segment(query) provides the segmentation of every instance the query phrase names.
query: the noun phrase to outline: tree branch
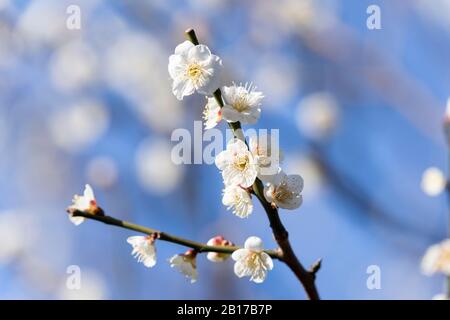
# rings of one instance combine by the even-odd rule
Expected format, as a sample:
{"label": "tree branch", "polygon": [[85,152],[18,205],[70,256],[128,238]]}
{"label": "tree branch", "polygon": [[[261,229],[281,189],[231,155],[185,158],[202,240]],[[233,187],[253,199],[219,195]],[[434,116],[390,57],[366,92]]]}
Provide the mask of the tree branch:
{"label": "tree branch", "polygon": [[[78,216],[97,221],[122,228],[131,230],[150,235],[154,234],[157,235],[157,239],[160,240],[177,244],[194,249],[199,253],[204,252],[209,252],[226,253],[230,254],[241,248],[237,246],[211,246],[198,242],[176,236],[157,230],[114,218],[110,216],[104,215],[93,214],[77,210],[72,211],[68,210],[71,215],[75,217]],[[281,254],[276,250],[265,250],[265,252],[275,259],[281,259]]]}
{"label": "tree branch", "polygon": [[[256,178],[253,187],[253,192],[265,209],[274,237],[279,246],[281,254],[281,259],[291,270],[297,277],[303,286],[310,300],[319,300],[320,298],[315,283],[315,276],[320,267],[320,263],[317,263],[312,267],[311,272],[305,269],[296,256],[290,244],[287,231],[283,225],[279,216],[277,208],[272,207],[270,203],[266,201],[263,193],[264,187],[260,179]],[[189,29],[185,32],[187,37],[194,45],[198,45],[199,43],[198,39],[193,29]],[[220,89],[217,89],[214,93],[215,98],[220,107],[223,107],[224,105]],[[241,131],[241,125],[238,121],[233,123],[229,123],[229,127],[233,130],[235,136],[238,135],[237,130]]]}

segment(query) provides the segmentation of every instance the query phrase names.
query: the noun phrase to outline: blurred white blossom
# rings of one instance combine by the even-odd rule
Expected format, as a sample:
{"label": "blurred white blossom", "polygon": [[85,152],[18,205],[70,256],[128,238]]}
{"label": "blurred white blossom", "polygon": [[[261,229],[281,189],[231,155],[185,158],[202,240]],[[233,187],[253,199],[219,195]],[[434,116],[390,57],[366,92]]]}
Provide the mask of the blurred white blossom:
{"label": "blurred white blossom", "polygon": [[278,111],[282,108],[285,108],[297,91],[301,84],[301,80],[300,76],[301,72],[297,61],[287,56],[275,53],[272,53],[262,57],[258,61],[258,67],[253,78],[255,83],[258,83],[258,87],[265,93],[265,103],[264,108],[265,110],[270,109],[273,111]]}
{"label": "blurred white blossom", "polygon": [[423,172],[421,183],[421,188],[426,195],[432,196],[436,196],[440,194],[444,190],[446,186],[446,179],[442,171],[438,168],[434,167],[430,167]]}
{"label": "blurred white blossom", "polygon": [[429,275],[439,272],[444,274],[450,277],[450,239],[446,239],[440,243],[430,246],[427,250],[422,260],[421,267],[424,274]]}
{"label": "blurred white blossom", "polygon": [[[11,261],[19,255],[22,254],[35,239],[35,229],[33,220],[28,215],[16,210],[12,210],[10,211],[6,211],[0,212],[0,265],[5,264]],[[24,241],[24,230],[28,230],[26,232],[27,241]]]}
{"label": "blurred white blossom", "polygon": [[50,115],[48,123],[51,137],[55,144],[66,151],[74,153],[78,152],[91,145],[105,132],[109,125],[109,114],[107,109],[100,102],[93,100],[83,100],[67,108],[63,108]]}
{"label": "blurred white blossom", "polygon": [[324,92],[318,92],[309,95],[302,99],[298,105],[296,118],[299,130],[309,137],[315,139],[323,138],[329,135],[336,125],[338,114],[338,109],[336,100],[329,94]]}
{"label": "blurred white blossom", "polygon": [[432,300],[450,300],[450,297],[446,294],[440,293],[442,294],[438,294],[434,296],[433,296]]}
{"label": "blurred white blossom", "polygon": [[97,57],[95,51],[86,42],[76,41],[72,41],[59,48],[53,56],[50,62],[50,75],[54,86],[59,89],[68,91],[80,89],[91,84],[96,79],[98,71],[97,68]]}
{"label": "blurred white blossom", "polygon": [[100,156],[94,158],[90,160],[87,166],[86,173],[87,180],[91,181],[95,185],[99,186],[103,188],[107,188],[113,186],[117,182],[118,176],[118,170],[117,165],[114,159],[110,157],[104,156]]}
{"label": "blurred white blossom", "polygon": [[131,103],[131,107],[136,111],[141,119],[153,129],[164,132],[169,131],[178,126],[182,121],[184,113],[184,108],[174,100],[171,92],[167,88],[170,82],[169,77],[160,76],[167,73],[166,66],[167,57],[165,52],[161,47],[161,43],[149,35],[128,30],[118,34],[116,39],[109,46],[106,52],[104,70],[104,80]]}
{"label": "blurred white blossom", "polygon": [[135,158],[137,176],[140,183],[148,192],[159,194],[167,194],[174,190],[179,184],[183,176],[183,167],[174,164],[171,159],[171,147],[170,143],[164,140],[152,140],[144,140],[139,146]]}
{"label": "blurred white blossom", "polygon": [[21,35],[31,43],[36,44],[46,43],[54,45],[59,43],[69,36],[69,30],[65,26],[65,21],[66,17],[65,12],[66,7],[63,1],[42,0],[40,1],[31,1],[26,7],[25,12],[21,15],[17,24],[17,28]]}

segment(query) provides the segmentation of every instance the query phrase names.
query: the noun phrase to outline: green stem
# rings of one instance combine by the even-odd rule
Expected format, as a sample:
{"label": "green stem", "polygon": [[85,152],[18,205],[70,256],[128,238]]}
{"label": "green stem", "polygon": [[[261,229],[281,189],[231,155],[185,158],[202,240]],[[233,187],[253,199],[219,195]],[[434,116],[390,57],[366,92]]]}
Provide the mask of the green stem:
{"label": "green stem", "polygon": [[[149,235],[156,234],[158,240],[170,242],[194,249],[198,252],[209,252],[226,253],[230,254],[241,248],[237,246],[211,246],[198,242],[172,235],[152,228],[146,227],[129,222],[120,220],[106,215],[93,214],[76,210],[76,211],[69,213],[73,216],[80,216],[89,219],[98,221],[107,224],[135,231]],[[275,259],[280,259],[280,254],[275,250],[265,250],[265,252]]]}

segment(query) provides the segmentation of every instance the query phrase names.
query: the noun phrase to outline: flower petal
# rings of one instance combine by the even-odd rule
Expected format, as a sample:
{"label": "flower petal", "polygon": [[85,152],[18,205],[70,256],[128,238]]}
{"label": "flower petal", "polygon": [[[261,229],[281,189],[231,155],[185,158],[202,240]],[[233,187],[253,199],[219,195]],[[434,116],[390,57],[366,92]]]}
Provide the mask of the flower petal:
{"label": "flower petal", "polygon": [[293,191],[299,192],[299,193],[303,190],[304,182],[303,178],[299,175],[289,175],[288,177],[287,175],[287,180],[288,188]]}
{"label": "flower petal", "polygon": [[193,61],[197,62],[208,61],[211,57],[211,53],[208,47],[205,45],[200,44],[200,45],[193,46],[188,50],[187,55],[189,61]]}
{"label": "flower petal", "polygon": [[95,200],[95,196],[93,190],[89,184],[86,184],[85,186],[84,193],[84,197],[88,199],[88,201]]}
{"label": "flower petal", "polygon": [[195,89],[193,83],[189,79],[183,78],[182,79],[178,78],[174,80],[172,87],[173,94],[175,95],[178,100],[182,100],[184,96],[188,96],[194,93]]}
{"label": "flower petal", "polygon": [[250,236],[245,242],[244,247],[249,250],[254,251],[262,251],[263,249],[263,242],[260,238],[255,236]]}
{"label": "flower petal", "polygon": [[185,72],[187,67],[186,60],[183,56],[177,55],[171,55],[169,58],[168,71],[171,78],[175,80],[176,79],[180,77],[184,77]]}
{"label": "flower petal", "polygon": [[187,40],[177,46],[175,49],[175,54],[178,55],[186,56],[187,57],[189,50],[194,47],[194,45],[191,41],[187,41]]}
{"label": "flower petal", "polygon": [[240,248],[242,249],[237,249],[237,250],[233,252],[231,256],[233,260],[238,261],[243,259],[249,254],[249,250],[248,250],[244,248]]}
{"label": "flower petal", "polygon": [[222,109],[222,117],[229,122],[235,122],[240,120],[241,118],[241,114],[231,106],[229,105],[225,105]]}
{"label": "flower petal", "polygon": [[85,218],[80,216],[75,216],[69,215],[69,220],[74,224],[77,226],[81,224],[81,223],[85,221]]}
{"label": "flower petal", "polygon": [[234,265],[234,273],[240,278],[244,277],[249,275],[249,270],[246,266],[244,262],[239,260]]}
{"label": "flower petal", "polygon": [[264,265],[267,270],[272,270],[273,268],[273,261],[271,257],[266,253],[265,252],[261,252],[260,257]]}

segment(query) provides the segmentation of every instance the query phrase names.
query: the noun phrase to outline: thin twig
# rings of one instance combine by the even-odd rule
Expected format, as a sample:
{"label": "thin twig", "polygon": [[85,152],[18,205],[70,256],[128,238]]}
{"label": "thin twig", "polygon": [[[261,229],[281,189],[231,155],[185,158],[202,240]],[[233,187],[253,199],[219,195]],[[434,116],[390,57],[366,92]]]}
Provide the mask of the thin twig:
{"label": "thin twig", "polygon": [[[230,254],[241,248],[237,246],[211,246],[198,242],[176,236],[157,230],[114,218],[110,216],[104,215],[93,214],[77,210],[74,211],[69,213],[74,217],[78,216],[97,221],[102,222],[106,224],[115,226],[135,231],[149,235],[155,234],[158,240],[160,240],[177,244],[194,249],[198,252],[209,252],[226,253]],[[275,250],[265,250],[265,252],[275,259],[280,259],[281,257],[280,253]]]}
{"label": "thin twig", "polygon": [[[315,277],[316,273],[320,267],[320,263],[315,269],[309,271],[305,269],[296,256],[290,244],[288,237],[288,233],[282,223],[276,208],[272,207],[270,203],[266,201],[263,192],[264,188],[262,182],[257,177],[253,186],[253,192],[265,209],[275,239],[279,246],[281,254],[281,259],[291,270],[297,277],[303,286],[310,300],[319,300],[320,298],[315,283]],[[189,29],[185,32],[187,37],[194,45],[198,45],[199,43],[198,39],[193,29]],[[237,130],[241,131],[241,124],[238,122],[228,123],[235,135],[235,136],[242,133]],[[220,90],[218,88],[214,93],[215,98],[220,107],[224,106]]]}

